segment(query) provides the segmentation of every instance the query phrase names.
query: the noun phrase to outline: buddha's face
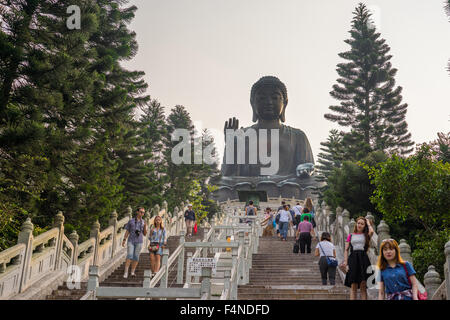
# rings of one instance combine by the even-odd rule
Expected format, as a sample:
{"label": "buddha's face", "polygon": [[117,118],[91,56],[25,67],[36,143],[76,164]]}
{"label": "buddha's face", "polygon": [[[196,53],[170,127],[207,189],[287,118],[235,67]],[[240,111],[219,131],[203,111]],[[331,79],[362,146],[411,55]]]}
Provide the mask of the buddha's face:
{"label": "buddha's face", "polygon": [[285,104],[282,92],[277,88],[273,86],[264,86],[255,93],[255,97],[253,103],[253,108],[258,118],[265,120],[274,120],[279,119],[284,109]]}

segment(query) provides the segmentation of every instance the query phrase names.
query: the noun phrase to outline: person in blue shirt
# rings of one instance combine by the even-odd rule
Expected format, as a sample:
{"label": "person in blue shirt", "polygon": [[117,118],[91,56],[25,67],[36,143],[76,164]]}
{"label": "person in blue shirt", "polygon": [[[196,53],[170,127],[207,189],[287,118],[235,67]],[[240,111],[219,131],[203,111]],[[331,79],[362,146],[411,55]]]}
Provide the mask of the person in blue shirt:
{"label": "person in blue shirt", "polygon": [[384,239],[380,247],[380,256],[379,254],[377,265],[380,271],[378,274],[377,280],[379,284],[379,300],[418,300],[418,287],[415,275],[416,273],[412,265],[407,260],[406,262],[401,258],[398,243],[393,239]]}

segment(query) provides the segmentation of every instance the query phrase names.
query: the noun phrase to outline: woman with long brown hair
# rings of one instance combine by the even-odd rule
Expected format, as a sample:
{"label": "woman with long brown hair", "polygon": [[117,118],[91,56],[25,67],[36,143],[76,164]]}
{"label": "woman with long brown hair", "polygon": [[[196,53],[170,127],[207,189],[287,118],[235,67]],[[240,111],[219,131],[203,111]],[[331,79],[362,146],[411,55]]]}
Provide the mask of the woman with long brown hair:
{"label": "woman with long brown hair", "polygon": [[312,200],[310,197],[307,197],[305,201],[304,207],[307,208],[308,208],[309,213],[311,217],[311,219],[310,221],[315,229],[316,225],[314,217],[315,219],[315,209],[313,205]]}
{"label": "woman with long brown hair", "polygon": [[[357,290],[360,289],[361,297],[362,300],[367,300],[367,289],[366,282],[372,273],[368,273],[368,270],[371,264],[367,254],[367,251],[369,247],[370,239],[373,235],[374,231],[369,220],[363,217],[358,217],[352,234],[350,232],[345,244],[343,268],[344,267],[348,266],[348,271],[346,274],[344,285],[351,288],[350,297],[351,300],[355,300],[357,295]],[[350,256],[348,253],[350,248]]]}
{"label": "woman with long brown hair", "polygon": [[150,259],[150,264],[151,270],[153,275],[159,271],[161,262],[161,258],[163,251],[164,246],[165,248],[166,242],[166,233],[162,222],[162,218],[159,216],[154,217],[154,221],[149,233],[149,237],[150,243],[149,247]]}
{"label": "woman with long brown hair", "polygon": [[415,276],[416,272],[410,263],[401,259],[400,250],[398,244],[394,239],[386,239],[382,241],[380,248],[380,256],[379,254],[377,265],[380,271],[377,280],[379,284],[379,300],[385,300],[385,294],[387,294],[387,300],[418,300],[418,288],[417,281]]}

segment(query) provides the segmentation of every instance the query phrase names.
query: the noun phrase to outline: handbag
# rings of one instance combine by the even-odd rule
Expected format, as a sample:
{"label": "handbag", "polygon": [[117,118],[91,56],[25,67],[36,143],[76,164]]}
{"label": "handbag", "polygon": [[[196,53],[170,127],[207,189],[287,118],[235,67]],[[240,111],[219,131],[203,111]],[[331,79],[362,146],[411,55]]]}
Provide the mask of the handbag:
{"label": "handbag", "polygon": [[197,224],[198,223],[195,223],[194,230],[194,234],[197,234],[198,229]]}
{"label": "handbag", "polygon": [[[163,232],[160,228],[161,234],[160,232],[159,242],[151,242],[148,248],[148,250],[154,253],[156,253],[160,248],[160,244]],[[150,231],[152,232],[155,230],[153,229]]]}
{"label": "handbag", "polygon": [[319,246],[323,253],[326,258],[328,266],[333,267],[337,267],[338,265],[338,260],[335,258],[330,256],[326,256],[326,255],[323,249],[320,244],[319,242]]}
{"label": "handbag", "polygon": [[299,252],[299,245],[297,241],[294,243],[293,249],[293,253],[298,254]]}
{"label": "handbag", "polygon": [[[427,300],[427,293],[426,291],[422,293],[419,290],[418,288],[418,293],[417,294],[418,300]],[[411,287],[412,290],[412,284],[410,279],[409,276],[406,266],[406,264],[403,264],[403,267],[405,271],[409,284]]]}

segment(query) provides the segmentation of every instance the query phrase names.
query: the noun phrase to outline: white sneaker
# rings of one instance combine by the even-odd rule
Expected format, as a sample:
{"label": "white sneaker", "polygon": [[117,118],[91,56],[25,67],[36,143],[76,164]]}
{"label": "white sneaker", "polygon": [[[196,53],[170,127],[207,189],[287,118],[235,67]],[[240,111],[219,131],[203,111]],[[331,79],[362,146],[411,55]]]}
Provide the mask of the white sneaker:
{"label": "white sneaker", "polygon": [[123,276],[123,278],[126,278],[124,279],[128,278],[128,272],[125,272]]}

